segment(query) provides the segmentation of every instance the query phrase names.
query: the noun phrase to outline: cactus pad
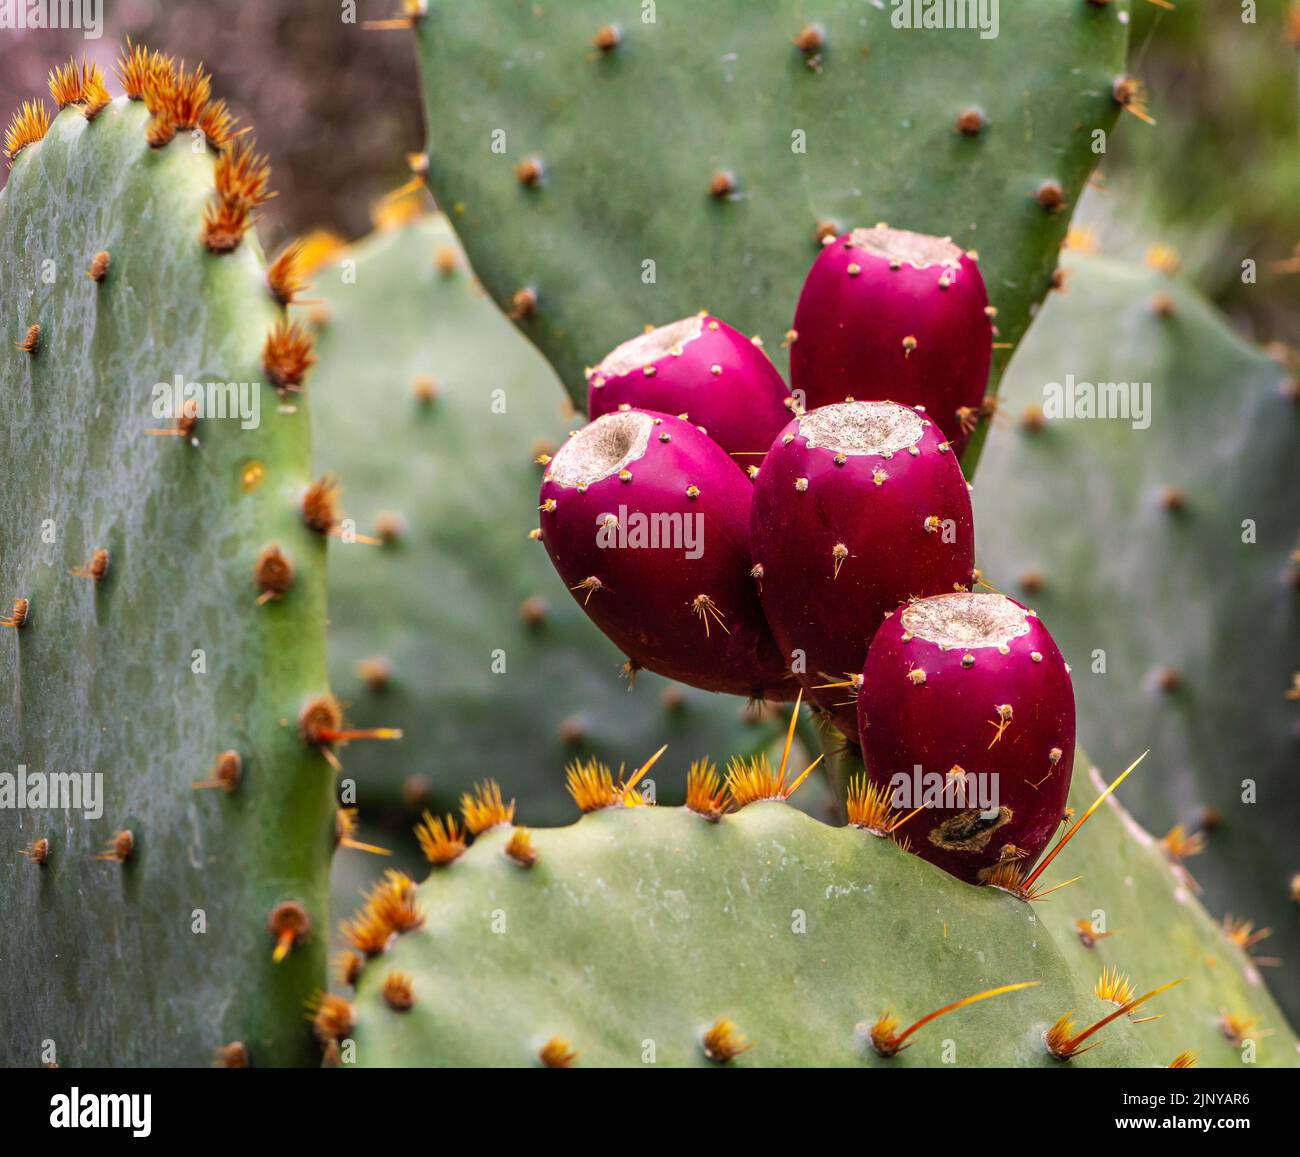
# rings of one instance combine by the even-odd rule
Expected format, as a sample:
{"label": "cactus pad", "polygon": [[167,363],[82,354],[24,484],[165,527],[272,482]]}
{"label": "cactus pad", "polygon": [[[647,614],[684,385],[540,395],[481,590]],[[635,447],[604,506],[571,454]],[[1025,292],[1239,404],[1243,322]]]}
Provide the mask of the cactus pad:
{"label": "cactus pad", "polygon": [[[1258,953],[1284,962],[1266,973],[1294,1016],[1300,1008],[1300,932],[1293,880],[1299,870],[1294,811],[1297,708],[1294,679],[1300,647],[1294,465],[1300,421],[1288,376],[1273,361],[1238,338],[1203,299],[1162,273],[1071,253],[1065,262],[1067,293],[1050,301],[1012,369],[1005,398],[1011,420],[994,435],[974,498],[980,535],[977,561],[991,582],[1040,611],[1073,668],[1081,735],[1108,766],[1149,745],[1163,773],[1136,778],[1126,796],[1136,816],[1161,835],[1180,825],[1188,835],[1202,828],[1205,851],[1187,861],[1211,911],[1273,929]],[[1048,386],[1117,381],[1150,385],[1149,427],[1135,429],[1130,419],[1039,421],[1038,412]]]}
{"label": "cactus pad", "polygon": [[434,1],[417,25],[430,136],[428,176],[486,286],[551,360],[578,404],[585,403],[583,370],[649,323],[664,324],[706,307],[747,333],[761,333],[775,359],[822,236],[878,222],[953,238],[963,249],[977,249],[1004,343],[1016,343],[1047,288],[1071,206],[1096,161],[1093,134],[1114,122],[1113,79],[1123,71],[1128,6],[1054,0],[1002,6],[998,36],[985,39],[977,29],[913,30],[894,27],[890,7],[838,1],[820,6],[812,30],[804,7],[793,0],[767,5],[760,21],[744,0],[712,4],[706,17],[686,3],[614,4],[590,0],[543,6],[492,0],[472,6]]}
{"label": "cactus pad", "polygon": [[[1273,1033],[1257,1041],[1256,1063],[1295,1064],[1295,1039],[1265,991],[1254,987],[1213,926],[1145,844],[1126,847],[1135,837],[1112,812],[1104,829],[1084,829],[1052,869],[1092,878],[1089,903],[1110,905],[1125,930],[1094,953],[1080,943],[1068,889],[1032,905],[996,889],[968,886],[860,828],[830,828],[778,802],[759,802],[713,821],[690,809],[612,807],[559,830],[491,829],[462,857],[438,869],[414,893],[424,924],[397,938],[363,968],[356,1001],[355,1060],[363,1066],[430,1064],[514,1065],[572,1063],[595,1065],[705,1065],[731,1060],[741,1065],[1054,1065],[1043,1035],[1071,1010],[1081,1029],[1115,1010],[1093,992],[1105,963],[1130,973],[1142,992],[1182,979],[1145,1009],[1164,1018],[1138,1025],[1122,1017],[1097,1034],[1104,1046],[1069,1063],[1113,1066],[1167,1064],[1184,1048],[1230,1064],[1236,1059],[1217,1025],[1215,999],[1264,1019]],[[891,1058],[879,1055],[869,1039],[879,1017],[892,1012],[902,1026],[966,997],[1030,981],[1039,984],[952,1011]],[[383,995],[394,973],[409,980],[415,1003],[399,1012]],[[1124,889],[1142,897],[1141,929]],[[1075,796],[1091,803],[1091,786]]]}
{"label": "cactus pad", "polygon": [[[231,1055],[259,1064],[301,1063],[314,1055],[303,1002],[324,980],[327,875],[334,817],[331,770],[299,737],[298,715],[305,702],[325,691],[323,543],[304,523],[298,503],[310,480],[308,417],[303,400],[267,385],[269,337],[284,328],[254,236],[242,236],[267,174],[245,141],[243,176],[213,153],[219,138],[180,131],[167,110],[189,120],[180,91],[148,102],[100,97],[92,84],[54,118],[43,138],[20,149],[0,201],[0,299],[6,303],[0,391],[6,416],[0,435],[0,596],[24,601],[0,635],[6,690],[0,709],[0,769],[29,775],[27,806],[0,808],[0,955],[6,1027],[0,1035],[0,1064],[204,1065],[217,1047],[243,1042]],[[260,420],[155,411],[154,383],[172,387],[176,374],[193,383],[259,383]],[[94,807],[31,795],[35,776],[100,776]],[[225,252],[214,253],[204,215],[222,217]],[[280,936],[288,958],[271,959]]]}

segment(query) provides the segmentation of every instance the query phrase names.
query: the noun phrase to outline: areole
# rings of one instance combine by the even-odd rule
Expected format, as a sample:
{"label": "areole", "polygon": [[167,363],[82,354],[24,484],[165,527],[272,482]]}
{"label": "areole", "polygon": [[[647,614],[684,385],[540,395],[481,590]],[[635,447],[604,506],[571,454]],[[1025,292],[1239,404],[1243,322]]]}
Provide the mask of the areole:
{"label": "areole", "polygon": [[565,489],[586,486],[618,474],[645,454],[656,419],[647,414],[633,411],[622,411],[602,416],[573,435],[556,454],[548,471],[549,479]]}
{"label": "areole", "polygon": [[941,265],[956,269],[960,266],[963,251],[949,239],[878,225],[873,228],[854,229],[849,237],[851,246],[889,261],[909,264],[918,269]]}
{"label": "areole", "polygon": [[798,431],[809,448],[822,448],[846,455],[889,455],[913,446],[921,439],[925,425],[924,419],[913,409],[887,401],[861,401],[822,406],[799,418]]}
{"label": "areole", "polygon": [[912,603],[901,612],[902,625],[909,634],[947,649],[1001,648],[1029,632],[1028,612],[1001,594],[960,592],[935,596]]}
{"label": "areole", "polygon": [[606,356],[596,369],[596,374],[605,377],[618,377],[643,368],[676,351],[701,335],[703,328],[703,315],[693,315],[637,336],[622,343]]}

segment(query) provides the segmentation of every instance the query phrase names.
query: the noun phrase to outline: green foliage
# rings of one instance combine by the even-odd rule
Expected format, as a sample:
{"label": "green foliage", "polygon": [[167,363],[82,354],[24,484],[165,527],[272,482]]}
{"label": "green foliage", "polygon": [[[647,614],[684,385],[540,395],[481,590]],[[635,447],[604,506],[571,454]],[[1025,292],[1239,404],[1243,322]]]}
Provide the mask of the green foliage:
{"label": "green foliage", "polygon": [[[1179,4],[1173,12],[1146,3],[1135,5],[1132,66],[1143,82],[1152,126],[1126,116],[1103,163],[1104,185],[1083,199],[1077,221],[1097,233],[1103,252],[1139,261],[1153,240],[1177,249],[1185,277],[1236,318],[1248,318],[1254,333],[1296,339],[1291,320],[1300,304],[1300,282],[1293,247],[1300,238],[1300,151],[1295,147],[1300,121],[1297,33],[1290,26],[1291,0],[1260,0],[1249,5],[1201,3]],[[1253,276],[1243,278],[1243,261],[1254,262]]]}

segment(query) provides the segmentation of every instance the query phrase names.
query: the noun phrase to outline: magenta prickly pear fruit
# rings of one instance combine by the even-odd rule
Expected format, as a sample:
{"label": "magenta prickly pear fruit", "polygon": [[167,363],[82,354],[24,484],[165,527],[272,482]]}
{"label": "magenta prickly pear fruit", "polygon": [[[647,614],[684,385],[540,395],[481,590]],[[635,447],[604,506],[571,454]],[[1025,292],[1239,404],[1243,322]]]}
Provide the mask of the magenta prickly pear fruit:
{"label": "magenta prickly pear fruit", "polygon": [[804,282],[793,324],[795,336],[791,350],[791,383],[806,410],[847,399],[891,399],[925,409],[960,453],[982,406],[989,375],[993,329],[985,286],[976,262],[949,239],[878,226],[846,233],[824,246]]}
{"label": "magenta prickly pear fruit", "polygon": [[627,655],[633,664],[698,688],[767,698],[792,698],[795,688],[764,619],[752,576],[748,526],[753,484],[721,448],[690,423],[666,414],[629,410],[606,414],[572,436],[549,463],[541,488],[540,535],[560,576],[597,626]]}
{"label": "magenta prickly pear fruit", "polygon": [[910,598],[964,589],[972,577],[974,545],[970,494],[955,455],[935,425],[915,409],[885,401],[862,401],[824,406],[792,420],[773,444],[754,483],[751,529],[755,568],[765,613],[783,653],[815,703],[832,713],[845,735],[857,735],[854,687],[869,645],[885,614]]}
{"label": "magenta prickly pear fruit", "polygon": [[677,415],[700,427],[743,467],[761,465],[763,454],[790,417],[789,392],[778,371],[756,343],[719,319],[702,313],[653,330],[621,344],[588,373],[589,417],[593,418],[628,407]]}
{"label": "magenta prickly pear fruit", "polygon": [[967,882],[1013,886],[1028,873],[1061,822],[1070,784],[1075,740],[1075,706],[1069,670],[1051,636],[1033,612],[997,593],[952,593],[921,599],[885,620],[872,643],[864,668],[858,702],[860,736],[868,776],[876,784],[892,787],[894,806],[904,812],[929,804],[899,827],[911,851]]}

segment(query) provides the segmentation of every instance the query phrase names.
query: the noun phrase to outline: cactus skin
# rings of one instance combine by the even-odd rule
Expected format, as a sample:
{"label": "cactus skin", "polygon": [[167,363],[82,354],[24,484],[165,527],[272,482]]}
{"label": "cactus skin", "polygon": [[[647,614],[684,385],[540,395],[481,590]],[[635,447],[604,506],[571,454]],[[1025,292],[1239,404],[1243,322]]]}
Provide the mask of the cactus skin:
{"label": "cactus skin", "polygon": [[[672,745],[653,773],[668,800],[693,758],[706,751],[750,751],[767,743],[774,731],[739,703],[640,672],[632,689],[618,675],[624,656],[590,623],[556,574],[541,543],[530,540],[543,468],[533,460],[541,449],[553,454],[574,425],[563,390],[548,365],[477,287],[445,217],[426,215],[358,242],[344,257],[355,262],[355,280],[337,260],[316,272],[309,296],[323,299],[328,320],[316,338],[320,360],[309,386],[318,466],[344,480],[346,508],[366,532],[384,511],[398,513],[406,527],[396,540],[379,548],[336,544],[329,565],[330,680],[356,724],[401,726],[401,748],[360,744],[346,750],[346,772],[357,783],[362,820],[424,807],[443,814],[489,770],[532,822],[560,824],[577,817],[573,803],[557,787],[567,760],[589,756],[634,767],[666,740]],[[387,661],[386,684],[366,682],[371,659]],[[413,387],[432,383],[434,397],[422,403]],[[498,650],[506,670],[493,669]]]}
{"label": "cactus skin", "polygon": [[[0,810],[0,954],[4,967],[0,1064],[40,1066],[50,1039],[61,1065],[207,1065],[216,1047],[242,1040],[254,1065],[307,1063],[317,1058],[302,1003],[324,981],[334,778],[321,755],[302,744],[295,721],[305,701],[326,691],[324,542],[304,525],[296,501],[311,479],[307,397],[282,410],[269,384],[261,390],[261,425],[241,430],[239,420],[199,419],[196,438],[154,437],[151,386],[183,372],[190,381],[265,382],[262,345],[282,314],[269,292],[255,236],[221,257],[206,253],[198,239],[213,187],[213,157],[192,149],[188,133],[158,150],[145,144],[149,117],[141,105],[118,97],[89,122],[76,105],[59,113],[42,142],[23,149],[0,196],[0,299],[12,304],[0,364],[2,474],[0,592],[31,599],[27,624],[0,637],[7,684],[0,710],[0,769],[103,774],[102,816],[61,809]],[[266,923],[273,906],[287,899],[304,904],[314,932],[275,965]],[[253,563],[270,542],[292,559],[295,581],[283,597],[259,606]],[[228,748],[240,753],[244,774],[235,792],[193,789]],[[30,320],[43,327],[38,356],[15,351],[13,334]],[[134,847],[126,862],[93,859],[127,829]],[[45,864],[25,863],[18,851],[35,838],[50,840]],[[85,275],[99,251],[112,255],[102,281]],[[94,582],[94,554],[107,548],[109,568]],[[192,671],[196,649],[205,651],[206,673]],[[49,518],[58,537],[42,536]]]}
{"label": "cactus skin", "polygon": [[[1242,1063],[1216,1025],[1218,1000],[1258,1016],[1273,1035],[1258,1038],[1256,1064],[1296,1065],[1296,1039],[1265,991],[1255,986],[1204,913],[1114,807],[1103,809],[1048,871],[1083,874],[1091,907],[1111,906],[1117,935],[1085,950],[1073,926],[1081,897],[1065,890],[1032,907],[996,889],[970,887],[863,830],[827,827],[779,803],[762,801],[712,823],[682,808],[614,808],[592,813],[568,828],[530,830],[537,861],[526,869],[503,853],[513,834],[508,826],[487,831],[457,862],[436,871],[416,891],[426,917],[423,929],[400,936],[364,969],[357,988],[356,1063],[362,1067],[433,1065],[537,1066],[540,1049],[556,1036],[569,1042],[578,1066],[706,1066],[701,1037],[719,1017],[728,1017],[754,1046],[731,1062],[737,1065],[935,1066],[946,1062],[944,1040],[954,1041],[958,1066],[1056,1066],[1041,1042],[1044,1030],[1068,1009],[1085,1025],[1114,1010],[1092,994],[1103,964],[1119,966],[1147,988],[1186,975],[1150,1007],[1163,1018],[1139,1025],[1122,1018],[1099,1033],[1102,1046],[1066,1066],[1154,1066],[1190,1048],[1208,1065]],[[864,1040],[866,1028],[888,1008],[907,1023],[951,1001],[993,986],[1034,979],[1040,986],[954,1012],[890,1060],[877,1056]],[[381,1000],[384,978],[394,970],[414,977],[415,1007],[397,1014]],[[1075,802],[1082,808],[1096,794],[1076,784]]]}
{"label": "cactus skin", "polygon": [[[1239,947],[1229,941],[1198,898],[1185,870],[1166,857],[1160,840],[1144,830],[1126,810],[1122,797],[1139,794],[1144,778],[1157,778],[1166,772],[1152,754],[1083,826],[1076,838],[1043,875],[1040,886],[1049,890],[1077,876],[1079,880],[1033,906],[1033,911],[1078,973],[1095,979],[1106,966],[1128,973],[1142,991],[1176,975],[1187,978],[1158,1010],[1170,1015],[1140,1027],[1160,1064],[1166,1064],[1184,1048],[1196,1052],[1200,1067],[1300,1066],[1300,1045],[1286,1015],[1270,994],[1259,969]],[[1068,804],[1081,816],[1120,769],[1112,766],[1105,775],[1079,749]],[[1241,1045],[1225,1036],[1221,1020],[1225,1012],[1252,1026]],[[1080,923],[1105,935],[1081,935]]]}
{"label": "cactus skin", "polygon": [[[811,699],[832,715],[844,734],[855,737],[858,726],[853,688],[819,686],[859,676],[871,639],[885,615],[910,597],[948,592],[971,581],[974,546],[969,494],[955,455],[946,449],[939,430],[921,414],[893,403],[855,402],[823,407],[792,421],[773,444],[754,486],[751,531],[764,611],[784,654],[796,661],[801,651],[805,662],[793,664]],[[896,421],[898,433],[887,441],[859,443],[887,448],[884,453],[853,450],[855,431],[867,431],[877,417]],[[842,420],[845,424],[842,442],[828,424]],[[951,520],[952,541],[945,542],[945,520]]]}
{"label": "cactus skin", "polygon": [[[793,686],[764,617],[750,574],[749,521],[752,487],[745,475],[715,443],[689,422],[651,411],[625,411],[600,417],[564,444],[550,464],[541,489],[541,538],[559,575],[592,620],[631,660],[650,670],[703,689],[766,698],[793,696]],[[687,539],[636,550],[635,521],[667,515],[695,531],[695,547]],[[602,521],[612,517],[616,523],[607,541]],[[580,455],[601,455],[581,463]]]}
{"label": "cactus skin", "polygon": [[[720,0],[703,16],[696,5],[660,1],[651,18],[624,20],[619,45],[603,53],[591,41],[613,15],[605,0],[577,0],[541,7],[500,0],[470,6],[434,0],[416,28],[429,130],[429,178],[494,300],[506,304],[526,285],[536,293],[536,310],[518,319],[582,404],[583,367],[646,324],[685,316],[704,306],[776,348],[823,232],[881,219],[976,247],[999,314],[1000,342],[1017,343],[1049,285],[1072,206],[1097,160],[1092,148],[1095,131],[1111,129],[1118,112],[1111,85],[1124,68],[1129,3],[1122,0],[1102,8],[1077,0],[1004,4],[996,39],[961,29],[909,31],[891,27],[891,6],[832,0],[815,13],[825,44],[813,62],[793,42],[813,14],[799,0],[773,0],[756,21],[750,0]],[[1044,209],[1035,193],[1049,179],[1058,183],[1067,212]],[[985,129],[973,137],[956,131],[957,118],[970,107],[982,110]],[[546,173],[534,184],[521,183],[516,166],[538,155]],[[1010,351],[997,350],[998,375]]]}
{"label": "cactus skin", "polygon": [[588,415],[593,419],[626,406],[678,415],[701,428],[742,466],[761,466],[764,452],[789,418],[789,392],[776,368],[757,344],[719,319],[703,313],[631,340],[610,353],[588,376]]}
{"label": "cactus skin", "polygon": [[992,355],[992,330],[984,281],[974,260],[949,241],[878,226],[846,233],[826,246],[813,264],[801,292],[793,323],[796,336],[790,355],[791,382],[807,409],[847,399],[889,399],[926,410],[960,455],[984,398]]}
{"label": "cactus skin", "polygon": [[[1293,1017],[1300,1013],[1300,924],[1289,883],[1298,870],[1294,812],[1297,701],[1287,698],[1300,652],[1300,607],[1296,592],[1294,478],[1300,423],[1285,370],[1231,331],[1220,314],[1175,278],[1101,257],[1065,254],[1068,292],[1049,301],[1007,387],[1009,413],[1043,405],[1046,383],[1119,381],[1151,384],[1149,428],[1134,430],[1127,421],[1050,420],[1040,429],[1007,426],[993,441],[975,503],[981,533],[979,562],[992,584],[1012,594],[1023,582],[1074,669],[1081,735],[1106,766],[1124,763],[1149,746],[1167,773],[1135,777],[1125,797],[1137,818],[1161,835],[1180,823],[1192,831],[1211,819],[1204,852],[1187,862],[1212,913],[1247,918],[1273,932],[1257,951],[1286,963],[1263,973]],[[1079,502],[1078,478],[1089,477],[1087,502]],[[1253,782],[1256,803],[1244,802],[1245,780]]]}
{"label": "cactus skin", "polygon": [[[539,861],[525,870],[502,853],[510,830],[492,830],[447,871],[433,875],[417,891],[426,913],[425,929],[403,935],[362,973],[357,992],[356,1061],[362,1067],[425,1065],[528,1066],[553,1035],[570,1040],[583,1067],[640,1065],[650,1040],[656,1065],[709,1067],[700,1038],[719,1016],[732,1019],[755,1046],[732,1063],[740,1066],[939,1065],[944,1038],[957,1041],[957,1065],[1053,1066],[1040,1035],[1061,1012],[1090,1005],[1088,989],[1041,933],[1036,947],[1030,911],[1006,895],[961,884],[867,832],[827,827],[780,803],[764,801],[713,824],[682,808],[611,809],[590,814],[568,829],[531,831]],[[1041,987],[963,1011],[889,1061],[875,1056],[863,1029],[888,1009],[913,1020],[953,999],[996,985],[1030,979],[1043,980]],[[1081,1064],[1154,1065],[1138,1028],[1118,1024],[1119,1032]],[[390,969],[414,975],[417,1004],[400,1017],[380,1003],[379,984]],[[506,920],[506,935],[493,933],[493,911]],[[886,946],[864,957],[866,945]]]}
{"label": "cactus skin", "polygon": [[[952,780],[956,768],[976,777],[996,775],[999,815],[995,823],[982,822],[978,803],[931,807],[906,822],[911,851],[969,884],[984,882],[991,867],[1008,859],[1028,873],[1058,828],[1069,790],[1075,747],[1075,710],[1069,672],[1051,636],[1037,617],[998,593],[940,594],[914,603],[882,623],[869,649],[858,697],[858,716],[863,757],[870,779],[885,788],[899,775],[911,780],[914,768]],[[979,620],[1004,617],[1005,627],[994,639]],[[904,811],[921,805],[922,798],[911,798]],[[941,622],[940,639],[926,632]]]}

